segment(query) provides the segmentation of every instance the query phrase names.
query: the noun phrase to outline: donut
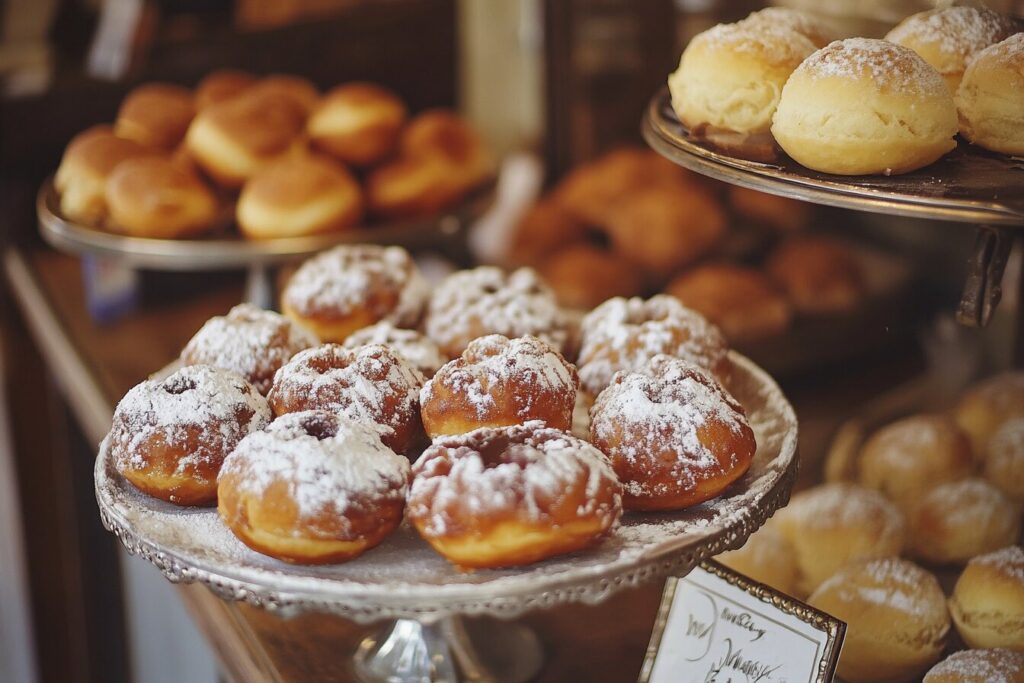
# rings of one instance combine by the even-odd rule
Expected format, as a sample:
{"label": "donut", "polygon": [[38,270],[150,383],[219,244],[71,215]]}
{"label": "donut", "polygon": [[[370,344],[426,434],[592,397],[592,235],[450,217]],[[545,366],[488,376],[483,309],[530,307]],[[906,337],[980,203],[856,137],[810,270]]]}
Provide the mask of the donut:
{"label": "donut", "polygon": [[986,453],[989,441],[997,430],[1008,420],[1016,418],[1024,418],[1024,372],[1017,371],[1000,374],[980,382],[972,387],[961,397],[954,411],[956,422],[970,437],[975,458],[980,458]]}
{"label": "donut", "polygon": [[656,355],[661,354],[682,358],[710,371],[721,379],[727,379],[730,373],[727,344],[720,331],[697,312],[687,308],[675,298],[667,295],[657,295],[646,300],[639,298],[615,298],[607,301],[586,315],[581,324],[581,347],[577,363],[582,387],[595,396],[609,384],[617,371],[629,371],[641,367]]}
{"label": "donut", "polygon": [[218,201],[212,191],[195,174],[183,169],[168,158],[156,156],[142,156],[127,159],[118,164],[108,178],[105,197],[109,213],[109,226],[111,230],[132,236],[162,239],[191,237],[211,230],[216,225],[219,215]]}
{"label": "donut", "polygon": [[327,410],[348,418],[382,427],[381,441],[398,453],[407,454],[420,442],[423,429],[420,415],[418,397],[424,381],[422,375],[404,359],[386,346],[372,345],[349,349],[337,344],[325,344],[298,353],[276,373],[273,385],[267,397],[271,409],[276,416],[309,410]]}
{"label": "donut", "polygon": [[785,30],[795,31],[805,37],[817,48],[825,47],[830,41],[827,28],[809,13],[787,7],[772,6],[753,12],[737,24],[770,33]]}
{"label": "donut", "polygon": [[856,563],[840,570],[821,585],[808,599],[809,604],[845,622],[847,629],[837,669],[838,676],[849,683],[874,683],[878,681],[897,683],[917,680],[942,654],[950,622],[942,590],[935,576],[911,562],[894,557]]}
{"label": "donut", "polygon": [[885,39],[913,50],[937,71],[945,80],[951,93],[955,93],[960,83],[967,65],[975,54],[986,48],[1007,38],[1015,32],[1014,23],[1010,19],[988,9],[969,6],[954,6],[917,13],[906,18],[886,35]]}
{"label": "donut", "polygon": [[197,110],[202,110],[209,106],[232,98],[244,92],[257,82],[257,78],[248,72],[232,69],[220,69],[211,72],[201,79],[195,88],[195,102]]}
{"label": "donut", "polygon": [[924,677],[921,683],[1024,683],[1024,652],[1017,652],[1006,649],[983,649],[979,650],[965,650],[954,652],[930,669]]}
{"label": "donut", "polygon": [[428,294],[426,283],[411,256],[403,248],[372,245],[342,245],[308,259],[289,279],[281,295],[282,313],[314,332],[324,342],[341,342],[357,330],[383,320],[403,327],[416,325]]}
{"label": "donut", "polygon": [[134,141],[116,136],[109,126],[95,126],[75,136],[67,146],[54,178],[54,187],[60,195],[60,208],[63,215],[72,220],[91,225],[101,225],[109,215],[105,196],[108,179],[118,164],[127,159],[144,156],[151,153],[145,147]]}
{"label": "donut", "polygon": [[404,221],[436,216],[457,204],[463,195],[463,189],[459,184],[452,181],[447,164],[436,157],[413,157],[396,159],[371,170],[365,181],[365,189],[367,204],[371,213],[379,218],[391,221]]}
{"label": "donut", "polygon": [[452,273],[435,287],[428,302],[424,322],[424,329],[448,358],[456,358],[463,352],[472,340],[490,334],[498,334],[511,338],[533,335],[558,349],[564,349],[567,339],[566,320],[551,290],[535,271],[529,268],[520,268],[508,274],[492,265]]}
{"label": "donut", "polygon": [[448,361],[442,355],[436,343],[417,330],[400,328],[388,321],[383,321],[356,331],[345,339],[344,346],[348,348],[357,348],[364,345],[377,344],[386,346],[406,360],[427,378],[431,377]]}
{"label": "donut", "polygon": [[388,89],[369,83],[354,82],[335,87],[325,95],[307,123],[307,132],[312,143],[324,152],[347,164],[359,167],[365,167],[378,163],[394,150],[407,115],[407,111],[401,99]]}
{"label": "donut", "polygon": [[983,460],[982,471],[985,478],[1014,500],[1024,503],[1024,418],[1016,418],[1005,421],[994,433],[987,445]]}
{"label": "donut", "polygon": [[[560,249],[540,264],[538,268],[540,274],[553,290],[559,303],[563,306],[583,311],[587,311],[609,299],[618,296],[632,297],[641,293],[644,286],[642,272],[627,260],[611,251],[586,243],[580,243]],[[599,272],[602,277],[594,277]]]}
{"label": "donut", "polygon": [[114,132],[119,137],[133,140],[148,148],[170,152],[181,142],[195,114],[195,105],[192,93],[188,89],[175,85],[163,83],[149,83],[133,89],[125,98],[118,111],[114,126]]}
{"label": "donut", "polygon": [[1024,33],[1018,33],[977,53],[969,63],[955,96],[961,134],[970,142],[995,152],[1012,155],[1024,155],[1024,73]]}
{"label": "donut", "polygon": [[1005,648],[1024,653],[1024,549],[1019,545],[1011,545],[994,552],[971,559],[957,581],[949,601],[949,611],[963,641],[971,648]]}
{"label": "donut", "polygon": [[678,299],[687,307],[701,314],[718,327],[731,342],[747,341],[779,334],[789,328],[793,315],[792,306],[771,280],[757,269],[725,263],[715,263],[700,266],[682,273],[670,282],[665,291]]}
{"label": "donut", "polygon": [[797,312],[813,315],[845,313],[859,306],[865,297],[864,273],[859,262],[843,242],[825,237],[792,237],[777,247],[768,257],[765,266],[766,272],[786,293]]}
{"label": "donut", "polygon": [[180,505],[205,505],[215,501],[217,494],[216,480],[224,459],[244,437],[263,428],[270,422],[272,415],[265,399],[242,377],[230,371],[203,365],[182,368],[163,380],[147,380],[133,387],[117,405],[107,443],[115,468],[127,481],[146,494]]}
{"label": "donut", "polygon": [[375,427],[324,411],[311,410],[281,416],[265,430],[244,438],[224,462],[218,482],[218,513],[223,522],[243,543],[260,553],[291,563],[314,564],[336,563],[351,560],[377,545],[397,527],[402,519],[409,478],[409,461],[384,445]]}
{"label": "donut", "polygon": [[449,170],[449,181],[464,192],[476,187],[492,174],[493,160],[486,146],[475,129],[463,118],[454,112],[443,109],[432,109],[420,113],[412,119],[402,133],[399,143],[400,155],[406,158],[433,158],[442,161]]}
{"label": "donut", "polygon": [[421,414],[427,434],[432,438],[466,433],[479,428],[511,426],[531,421],[541,421],[551,428],[569,431],[572,426],[572,418],[579,382],[575,367],[565,360],[559,351],[537,337],[527,336],[512,339],[495,334],[472,340],[460,357],[445,365],[424,386],[420,395]]}
{"label": "donut", "polygon": [[624,487],[624,508],[634,510],[680,510],[716,497],[748,470],[756,450],[755,438],[742,407],[707,371],[689,362],[657,354],[650,362],[633,371],[617,372],[610,385],[599,394],[591,411],[591,442],[607,455]]}
{"label": "donut", "polygon": [[[505,259],[510,266],[529,266],[538,264],[551,254],[572,246],[579,247],[581,242],[586,239],[587,226],[560,202],[547,198],[538,202],[526,210],[517,222],[506,250]],[[612,278],[604,278],[602,282],[614,280]]]}
{"label": "donut", "polygon": [[303,236],[343,231],[357,225],[362,215],[362,192],[358,182],[344,167],[325,157],[307,153],[294,155],[271,162],[255,173],[244,185],[238,201],[236,215],[239,229],[249,239],[268,239]]}
{"label": "donut", "polygon": [[839,175],[894,174],[905,173],[931,164],[956,147],[957,115],[951,92],[940,74],[912,50],[888,41],[860,38],[853,38],[833,43],[811,55],[793,72],[782,91],[773,119],[771,130],[782,149],[797,162],[814,170]]}
{"label": "donut", "polygon": [[621,516],[621,488],[605,457],[589,443],[536,421],[523,425],[495,428],[483,428],[463,435],[438,438],[415,463],[408,501],[407,518],[425,540],[449,561],[461,568],[489,568],[521,565],[589,547],[606,535]]}
{"label": "donut", "polygon": [[185,346],[180,355],[183,365],[208,365],[232,371],[242,376],[264,396],[269,392],[278,369],[298,352],[317,345],[318,341],[313,335],[282,315],[247,304],[241,304],[232,308],[226,316],[217,316],[208,320]]}

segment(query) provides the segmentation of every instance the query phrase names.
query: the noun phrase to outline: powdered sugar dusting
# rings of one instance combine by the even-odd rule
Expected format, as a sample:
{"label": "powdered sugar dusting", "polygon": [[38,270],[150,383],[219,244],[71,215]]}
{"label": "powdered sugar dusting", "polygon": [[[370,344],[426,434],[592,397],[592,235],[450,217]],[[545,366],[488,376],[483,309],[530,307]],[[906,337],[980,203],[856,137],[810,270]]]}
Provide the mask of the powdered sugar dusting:
{"label": "powdered sugar dusting", "polygon": [[918,55],[908,48],[883,40],[860,38],[850,38],[832,43],[811,55],[798,67],[794,74],[802,73],[812,78],[837,78],[855,80],[869,77],[879,91],[897,91],[944,96],[949,95],[947,86],[941,75]]}
{"label": "powdered sugar dusting", "polygon": [[968,565],[978,565],[996,568],[1003,573],[1020,581],[1024,582],[1024,548],[1018,545],[1013,545],[994,552],[973,558]]}
{"label": "powdered sugar dusting", "polygon": [[800,527],[818,529],[860,527],[866,524],[877,523],[882,529],[878,539],[881,546],[883,539],[902,534],[904,527],[903,515],[896,506],[877,491],[848,483],[829,483],[806,490],[794,495],[790,503],[782,513],[785,517],[793,519]]}
{"label": "powdered sugar dusting", "polygon": [[1011,22],[1001,15],[988,9],[964,6],[959,6],[938,10],[928,11],[913,15],[898,25],[886,36],[887,40],[912,48],[916,46],[935,46],[943,52],[958,59],[961,69],[966,60],[981,50],[1008,37],[1014,31]]}
{"label": "powdered sugar dusting", "polygon": [[945,614],[945,599],[937,580],[933,575],[911,562],[897,558],[884,558],[853,565],[841,570],[827,580],[817,589],[816,593],[836,591],[840,598],[849,601],[860,601],[902,612],[917,619],[924,620]]}
{"label": "powdered sugar dusting", "polygon": [[783,22],[758,20],[746,21],[730,24],[719,24],[694,37],[694,43],[702,43],[716,49],[726,48],[731,51],[755,55],[774,64],[798,64],[815,50],[815,45],[809,38]]}
{"label": "powdered sugar dusting", "polygon": [[435,342],[416,330],[399,328],[389,321],[383,321],[357,331],[345,339],[344,346],[350,348],[373,344],[378,344],[387,346],[407,360],[426,377],[431,377],[446,361]]}
{"label": "powdered sugar dusting", "polygon": [[979,650],[975,649],[955,652],[932,668],[924,677],[923,683],[934,683],[940,680],[961,683],[1015,683],[1021,680],[1021,675],[1024,670],[1024,653],[1005,649],[995,649]]}
{"label": "powdered sugar dusting", "polygon": [[937,486],[928,493],[921,504],[932,507],[941,514],[946,525],[967,529],[993,529],[1003,527],[1005,523],[999,520],[1010,520],[1020,512],[1011,500],[993,485],[982,479],[968,479]]}
{"label": "powdered sugar dusting", "polygon": [[968,64],[983,60],[989,66],[1000,65],[1004,68],[1011,69],[1015,68],[1019,69],[1024,57],[1024,31],[1011,36],[974,54],[969,60]]}

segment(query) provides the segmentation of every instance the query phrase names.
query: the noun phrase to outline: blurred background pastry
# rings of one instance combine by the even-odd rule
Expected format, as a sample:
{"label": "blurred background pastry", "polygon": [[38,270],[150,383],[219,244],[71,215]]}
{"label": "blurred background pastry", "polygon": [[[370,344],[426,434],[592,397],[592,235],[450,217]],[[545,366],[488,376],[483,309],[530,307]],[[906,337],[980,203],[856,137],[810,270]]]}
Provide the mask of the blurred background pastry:
{"label": "blurred background pastry", "polygon": [[993,151],[1013,155],[1024,155],[1024,74],[1024,33],[1018,33],[977,53],[969,63],[955,97],[958,111],[960,132],[970,142]]}
{"label": "blurred background pastry", "polygon": [[237,96],[248,89],[256,83],[258,79],[250,73],[234,69],[219,69],[209,73],[198,82],[195,89],[195,105],[197,112],[209,106]]}
{"label": "blurred background pastry", "polygon": [[307,130],[313,145],[345,163],[361,167],[377,163],[391,153],[398,141],[399,134],[407,116],[405,105],[395,94],[384,88],[370,83],[349,83],[337,87],[326,93],[307,123]]}
{"label": "blurred background pastry", "polygon": [[969,435],[976,458],[981,458],[987,449],[989,440],[1004,423],[1013,418],[1024,418],[1024,372],[1009,372],[990,377],[978,383],[963,394],[955,409],[955,418],[960,427]]}
{"label": "blurred background pastry", "polygon": [[995,681],[1002,681],[1006,683],[1024,683],[1024,652],[1017,652],[1006,649],[976,649],[955,652],[931,668],[923,678],[922,683],[991,683]]}
{"label": "blurred background pastry", "polygon": [[972,559],[958,579],[949,602],[950,613],[962,639],[970,648],[1006,648],[1024,652],[1024,549],[1019,545],[1012,545],[1003,549]]}
{"label": "blurred background pastry", "polygon": [[987,444],[983,458],[982,471],[985,478],[1013,499],[1024,503],[1024,418],[1009,419],[999,427]]}
{"label": "blurred background pastry", "polygon": [[60,209],[68,218],[90,224],[100,224],[107,218],[106,187],[109,177],[118,164],[127,159],[152,154],[149,150],[135,141],[116,136],[110,127],[100,125],[77,134],[68,145],[55,175],[54,184],[60,195]]}
{"label": "blurred background pastry", "polygon": [[744,545],[736,550],[725,552],[715,558],[718,562],[754,580],[765,584],[787,595],[795,595],[799,593],[798,581],[799,571],[793,551],[787,540],[770,522],[750,536]]}
{"label": "blurred background pastry", "polygon": [[218,217],[218,202],[211,190],[197,177],[174,164],[169,158],[157,156],[145,156],[128,159],[120,163],[111,174],[106,189],[106,199],[109,210],[111,230],[138,237],[173,238],[200,234],[213,228]]}
{"label": "blurred background pastry", "polygon": [[805,313],[839,313],[853,309],[864,299],[863,275],[857,262],[841,242],[829,238],[808,236],[792,238],[784,242],[769,255],[766,262],[767,272],[787,294],[798,312]]}
{"label": "blurred background pastry", "polygon": [[114,125],[115,135],[133,140],[147,147],[168,152],[174,149],[183,138],[195,114],[195,105],[192,93],[187,89],[176,85],[160,83],[148,83],[135,89],[125,98],[120,107]]}
{"label": "blurred background pastry", "polygon": [[589,244],[581,243],[561,249],[543,261],[539,267],[538,271],[554,291],[559,303],[565,307],[587,311],[614,297],[630,297],[642,294],[644,279],[639,268],[613,251]]}

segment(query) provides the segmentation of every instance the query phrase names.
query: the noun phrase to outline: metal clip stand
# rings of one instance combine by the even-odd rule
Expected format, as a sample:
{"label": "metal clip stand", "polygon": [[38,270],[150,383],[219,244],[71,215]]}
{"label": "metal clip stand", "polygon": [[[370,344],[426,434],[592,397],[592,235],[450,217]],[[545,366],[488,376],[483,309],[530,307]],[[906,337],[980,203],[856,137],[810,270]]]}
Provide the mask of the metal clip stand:
{"label": "metal clip stand", "polygon": [[[1013,235],[1009,230],[990,226],[978,226],[973,252],[968,263],[968,271],[963,293],[957,312],[957,321],[966,326],[980,328],[987,326],[1002,295],[1002,278],[1013,243]],[[1018,301],[1018,309],[1024,308]]]}

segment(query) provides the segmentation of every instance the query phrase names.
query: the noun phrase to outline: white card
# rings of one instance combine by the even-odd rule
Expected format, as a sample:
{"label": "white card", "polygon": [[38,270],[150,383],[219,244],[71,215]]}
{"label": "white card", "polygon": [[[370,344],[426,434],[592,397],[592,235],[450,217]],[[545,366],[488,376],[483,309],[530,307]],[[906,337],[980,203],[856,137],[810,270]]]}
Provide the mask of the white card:
{"label": "white card", "polygon": [[845,630],[845,623],[713,562],[707,562],[683,578],[669,577],[640,679],[642,683],[818,683],[832,680]]}

